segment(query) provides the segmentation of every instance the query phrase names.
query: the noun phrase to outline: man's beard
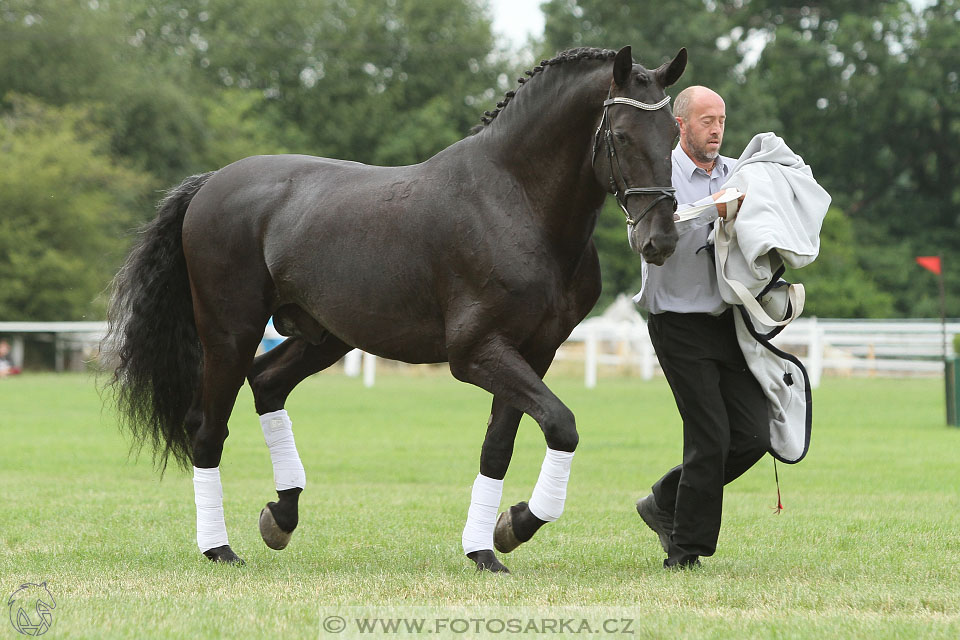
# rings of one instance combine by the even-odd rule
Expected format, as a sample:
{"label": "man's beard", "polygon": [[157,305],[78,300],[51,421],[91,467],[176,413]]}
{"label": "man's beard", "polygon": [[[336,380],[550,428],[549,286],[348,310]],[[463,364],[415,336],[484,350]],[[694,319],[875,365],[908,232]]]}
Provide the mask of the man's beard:
{"label": "man's beard", "polygon": [[714,162],[719,155],[719,147],[714,151],[707,151],[706,146],[694,145],[690,145],[692,146],[691,150],[694,156],[694,159],[702,163]]}

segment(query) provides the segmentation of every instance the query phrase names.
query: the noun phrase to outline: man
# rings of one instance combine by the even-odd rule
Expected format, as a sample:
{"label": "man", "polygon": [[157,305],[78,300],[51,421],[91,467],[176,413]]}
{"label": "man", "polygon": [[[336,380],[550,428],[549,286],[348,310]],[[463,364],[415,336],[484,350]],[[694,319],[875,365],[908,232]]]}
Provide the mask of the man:
{"label": "man", "polygon": [[0,339],[0,378],[20,373],[20,369],[13,366],[8,358],[10,351],[10,347],[9,342],[5,339]]}
{"label": "man", "polygon": [[[715,218],[726,216],[726,204],[720,203],[688,222],[678,223],[679,240],[674,254],[660,267],[643,263],[643,289],[633,300],[649,312],[648,327],[653,345],[683,420],[683,461],[654,484],[651,495],[637,501],[637,509],[644,522],[658,534],[666,555],[665,568],[687,568],[700,565],[699,557],[714,554],[720,528],[723,486],[741,475],[766,453],[770,444],[766,399],[760,386],[748,368],[737,339],[732,308],[720,296],[712,251],[707,242]],[[693,204],[708,203],[722,195],[722,188],[736,164],[733,159],[720,155],[725,123],[725,103],[719,95],[706,87],[693,86],[678,94],[673,111],[680,130],[680,143],[673,152],[673,183],[682,209]]]}

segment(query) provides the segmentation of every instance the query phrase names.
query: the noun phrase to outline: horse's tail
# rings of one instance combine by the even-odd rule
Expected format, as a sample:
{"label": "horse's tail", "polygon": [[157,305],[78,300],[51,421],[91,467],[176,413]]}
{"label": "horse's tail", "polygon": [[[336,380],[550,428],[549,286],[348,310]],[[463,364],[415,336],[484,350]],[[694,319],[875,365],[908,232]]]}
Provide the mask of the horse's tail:
{"label": "horse's tail", "polygon": [[186,423],[185,418],[201,383],[202,351],[196,328],[191,293],[182,243],[182,225],[189,203],[214,172],[188,177],[177,187],[168,191],[158,206],[158,216],[139,230],[139,238],[112,283],[112,293],[107,315],[108,327],[102,350],[110,365],[116,367],[108,386],[112,387],[120,421],[134,436],[134,448],[139,450],[147,440],[152,446],[154,459],[161,471],[165,470],[170,454],[185,469],[192,461],[191,442],[197,426]]}

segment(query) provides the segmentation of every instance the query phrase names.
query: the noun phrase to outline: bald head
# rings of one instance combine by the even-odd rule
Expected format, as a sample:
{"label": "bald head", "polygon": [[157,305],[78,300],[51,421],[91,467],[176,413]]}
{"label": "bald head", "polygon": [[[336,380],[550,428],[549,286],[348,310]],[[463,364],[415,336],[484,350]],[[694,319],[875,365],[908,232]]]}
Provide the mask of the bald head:
{"label": "bald head", "polygon": [[681,91],[674,100],[674,105],[673,109],[675,117],[688,119],[690,112],[694,105],[704,101],[718,101],[723,104],[722,98],[714,91],[706,87],[698,85],[693,85]]}
{"label": "bald head", "polygon": [[699,166],[709,171],[713,166],[718,155],[722,142],[725,124],[725,103],[717,93],[707,87],[699,86],[692,86],[680,92],[674,103],[674,114],[680,128],[680,144],[689,157]]}

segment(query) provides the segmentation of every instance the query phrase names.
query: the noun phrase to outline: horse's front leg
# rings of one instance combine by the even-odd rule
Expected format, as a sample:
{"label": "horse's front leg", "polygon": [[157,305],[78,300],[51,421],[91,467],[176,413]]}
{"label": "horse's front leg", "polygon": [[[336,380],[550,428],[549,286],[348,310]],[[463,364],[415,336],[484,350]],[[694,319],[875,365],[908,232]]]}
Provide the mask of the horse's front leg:
{"label": "horse's front leg", "polygon": [[468,516],[462,537],[463,552],[475,562],[478,570],[509,573],[508,569],[494,555],[494,530],[502,492],[503,481],[512,456],[516,434],[523,413],[494,398],[487,430],[480,457],[480,471],[474,482]]}
{"label": "horse's front leg", "polygon": [[[488,511],[495,499],[498,506],[503,477],[509,464],[520,415],[525,412],[537,421],[545,435],[547,450],[540,475],[529,502],[517,504],[495,521],[485,518],[484,525],[495,524],[495,540],[490,540],[499,551],[508,552],[530,539],[544,523],[558,519],[563,511],[572,458],[579,439],[573,414],[543,383],[542,378],[552,359],[553,354],[530,362],[503,340],[495,339],[470,352],[470,358],[451,357],[451,370],[458,379],[470,382],[493,393],[496,407],[503,406],[504,410],[492,414],[481,458],[481,472],[474,485],[471,513],[479,497]],[[491,549],[467,549],[467,529],[464,531],[464,550],[477,564],[480,569],[498,570],[494,566],[502,567]]]}

